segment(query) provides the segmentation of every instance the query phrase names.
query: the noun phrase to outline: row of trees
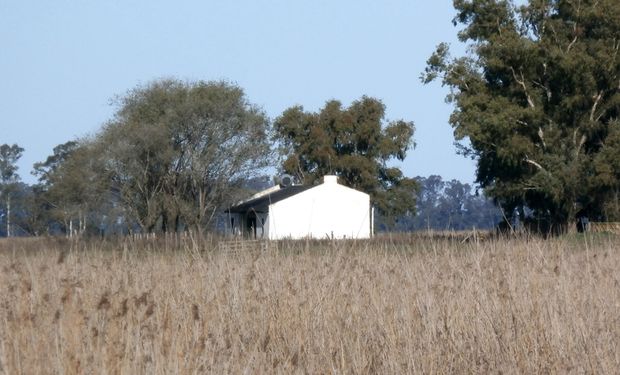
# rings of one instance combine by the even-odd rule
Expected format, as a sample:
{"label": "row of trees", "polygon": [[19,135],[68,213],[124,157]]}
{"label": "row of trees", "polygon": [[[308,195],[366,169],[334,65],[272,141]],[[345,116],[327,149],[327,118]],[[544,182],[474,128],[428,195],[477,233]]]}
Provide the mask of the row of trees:
{"label": "row of trees", "polygon": [[3,146],[2,183],[6,219],[16,215],[10,212],[11,188],[21,190],[20,231],[32,234],[59,232],[67,233],[137,231],[144,233],[189,230],[201,231],[211,228],[226,207],[246,194],[254,178],[265,172],[267,167],[280,165],[280,172],[292,173],[300,184],[313,184],[324,174],[338,174],[342,182],[369,192],[386,222],[394,222],[394,217],[415,210],[415,181],[404,177],[398,168],[387,166],[392,159],[402,160],[412,145],[413,123],[401,121],[385,123],[385,106],[377,99],[363,97],[347,108],[332,100],[317,113],[305,112],[302,107],[292,107],[271,123],[262,110],[248,101],[240,87],[226,82],[187,82],[166,78],[135,88],[116,100],[117,112],[96,135],[58,145],[47,159],[34,165],[33,174],[39,178],[34,186],[19,185],[15,165],[23,150],[17,146]]}
{"label": "row of trees", "polygon": [[494,229],[501,221],[504,216],[500,209],[494,204],[492,200],[477,191],[469,184],[456,180],[444,181],[439,175],[432,175],[428,177],[419,177],[415,179],[419,186],[416,196],[416,214],[405,214],[400,217],[395,225],[395,229],[399,231],[440,230],[468,230],[472,228],[486,230]]}
{"label": "row of trees", "polygon": [[[505,216],[492,200],[479,193],[470,185],[457,180],[445,181],[438,175],[426,177],[416,177],[417,190],[414,197],[416,205],[415,211],[406,212],[390,220],[378,215],[376,229],[380,231],[393,230],[399,231],[440,230],[468,230],[473,228],[484,230],[493,229]],[[12,219],[10,223],[4,222],[5,216],[0,217],[0,238],[7,235],[7,225],[12,226],[11,235],[34,235],[50,232],[55,233],[88,232],[92,234],[98,231],[102,234],[107,233],[125,233],[127,229],[127,222],[118,223],[118,218],[123,218],[123,211],[110,207],[99,207],[100,212],[93,211],[83,220],[75,219],[71,220],[69,212],[49,206],[51,195],[41,194],[40,185],[31,186],[21,183],[15,183],[11,189]],[[245,193],[263,190],[273,185],[274,177],[263,175],[241,182]],[[4,212],[5,205],[1,207],[0,212]]]}

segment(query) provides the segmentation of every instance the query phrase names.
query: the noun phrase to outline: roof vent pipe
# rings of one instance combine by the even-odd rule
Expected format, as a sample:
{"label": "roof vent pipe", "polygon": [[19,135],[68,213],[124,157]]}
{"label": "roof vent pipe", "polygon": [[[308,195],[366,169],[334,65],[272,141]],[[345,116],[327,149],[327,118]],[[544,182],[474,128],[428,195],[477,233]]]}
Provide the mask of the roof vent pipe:
{"label": "roof vent pipe", "polygon": [[287,174],[285,174],[280,177],[280,184],[279,184],[281,188],[285,188],[289,187],[293,185],[293,177]]}
{"label": "roof vent pipe", "polygon": [[328,184],[337,184],[337,176],[333,175],[326,175],[325,174],[323,183]]}

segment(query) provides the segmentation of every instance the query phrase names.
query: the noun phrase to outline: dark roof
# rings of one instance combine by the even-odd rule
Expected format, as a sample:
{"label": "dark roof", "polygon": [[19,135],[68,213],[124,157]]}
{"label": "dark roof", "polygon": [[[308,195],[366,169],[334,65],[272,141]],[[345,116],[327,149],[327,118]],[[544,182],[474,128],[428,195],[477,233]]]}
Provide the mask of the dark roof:
{"label": "dark roof", "polygon": [[309,189],[315,186],[311,185],[293,185],[264,195],[259,197],[242,202],[228,209],[226,212],[235,213],[245,213],[252,210],[259,212],[268,212],[268,207],[269,205],[285,199]]}

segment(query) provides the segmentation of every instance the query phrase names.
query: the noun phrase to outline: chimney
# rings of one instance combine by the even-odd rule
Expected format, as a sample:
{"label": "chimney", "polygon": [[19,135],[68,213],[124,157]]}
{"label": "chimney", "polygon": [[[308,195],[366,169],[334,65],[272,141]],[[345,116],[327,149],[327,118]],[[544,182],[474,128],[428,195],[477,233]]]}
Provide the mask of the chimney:
{"label": "chimney", "polygon": [[324,184],[337,184],[337,176],[333,175],[325,175],[324,178]]}

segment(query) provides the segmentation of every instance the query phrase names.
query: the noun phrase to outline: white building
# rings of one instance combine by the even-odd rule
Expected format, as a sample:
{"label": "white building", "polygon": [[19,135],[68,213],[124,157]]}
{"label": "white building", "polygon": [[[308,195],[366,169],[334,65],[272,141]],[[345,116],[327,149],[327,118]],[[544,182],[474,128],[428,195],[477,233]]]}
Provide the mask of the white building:
{"label": "white building", "polygon": [[310,238],[320,239],[331,238],[370,238],[373,232],[373,215],[369,195],[337,183],[337,176],[325,176],[322,184],[314,186],[293,185],[286,187],[276,186],[256,194],[252,197],[233,206],[227,212],[229,233],[242,234],[247,237],[261,239],[280,239],[289,238],[293,239]]}

